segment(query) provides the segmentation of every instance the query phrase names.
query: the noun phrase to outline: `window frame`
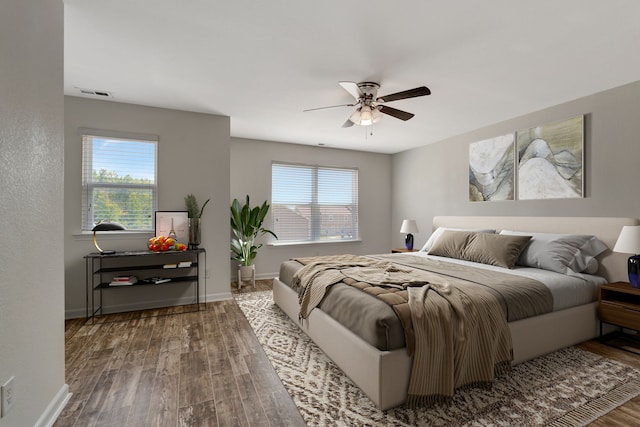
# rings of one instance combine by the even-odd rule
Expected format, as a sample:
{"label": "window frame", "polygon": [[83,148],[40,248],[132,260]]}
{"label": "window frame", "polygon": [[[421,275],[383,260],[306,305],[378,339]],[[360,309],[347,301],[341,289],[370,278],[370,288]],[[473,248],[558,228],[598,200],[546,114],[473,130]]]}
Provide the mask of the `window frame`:
{"label": "window frame", "polygon": [[[318,244],[352,243],[360,241],[359,194],[360,190],[359,183],[359,168],[346,166],[335,166],[286,162],[273,160],[271,164],[271,202],[272,206],[282,205],[286,203],[275,203],[274,193],[273,170],[274,166],[293,167],[305,168],[312,171],[311,184],[311,201],[308,203],[296,203],[296,206],[307,206],[311,215],[309,219],[310,223],[310,230],[311,238],[307,240],[278,240],[271,243],[274,246],[295,245]],[[354,232],[352,238],[328,239],[321,239],[322,233],[322,217],[312,213],[315,212],[320,212],[321,205],[318,200],[319,187],[318,186],[318,172],[321,170],[333,170],[349,172],[353,173],[352,177],[353,192],[352,203],[343,206],[349,206],[354,213],[350,215],[352,225]],[[276,216],[272,209],[271,225],[273,230],[277,233],[276,228]],[[336,214],[331,214],[335,217]]]}
{"label": "window frame", "polygon": [[[144,233],[154,232],[155,222],[154,213],[158,208],[158,146],[159,139],[157,135],[102,130],[86,128],[79,128],[78,132],[81,137],[81,185],[82,189],[80,226],[83,234],[90,233],[95,224],[95,213],[91,212],[94,204],[89,202],[94,199],[95,190],[103,188],[124,189],[141,189],[145,191],[151,190],[152,205],[148,214],[151,220],[149,228],[131,228],[127,227],[127,231]],[[108,183],[87,181],[87,171],[93,171],[93,154],[95,139],[106,139],[147,143],[154,144],[154,178],[152,184],[116,183]],[[85,149],[85,140],[88,145]]]}

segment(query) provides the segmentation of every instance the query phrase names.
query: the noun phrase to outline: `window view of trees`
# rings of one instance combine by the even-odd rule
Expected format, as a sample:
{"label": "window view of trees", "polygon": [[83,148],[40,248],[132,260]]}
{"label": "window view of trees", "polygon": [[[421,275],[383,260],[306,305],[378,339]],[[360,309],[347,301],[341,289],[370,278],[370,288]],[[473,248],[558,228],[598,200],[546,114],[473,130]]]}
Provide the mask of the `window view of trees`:
{"label": "window view of trees", "polygon": [[83,165],[82,230],[91,230],[99,221],[119,222],[128,230],[146,231],[153,230],[153,216],[156,209],[157,190],[156,167],[157,141],[134,140],[83,135]]}
{"label": "window view of trees", "polygon": [[93,213],[93,224],[102,220],[120,223],[130,230],[148,230],[153,229],[153,184],[149,179],[134,178],[129,175],[121,176],[116,172],[103,169],[93,172],[93,193],[91,209]]}

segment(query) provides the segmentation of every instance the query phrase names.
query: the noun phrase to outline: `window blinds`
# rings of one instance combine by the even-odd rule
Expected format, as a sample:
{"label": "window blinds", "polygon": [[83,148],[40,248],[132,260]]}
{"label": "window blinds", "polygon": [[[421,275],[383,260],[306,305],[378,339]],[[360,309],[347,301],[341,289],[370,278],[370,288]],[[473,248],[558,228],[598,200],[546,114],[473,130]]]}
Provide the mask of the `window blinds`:
{"label": "window blinds", "polygon": [[272,163],[272,230],[277,234],[279,242],[313,242],[354,240],[358,239],[358,169],[276,163]]}
{"label": "window blinds", "polygon": [[83,188],[82,207],[82,230],[91,230],[96,223],[104,220],[121,223],[129,230],[153,231],[153,215],[157,206],[157,180],[156,175],[157,141],[140,140],[91,135],[83,135],[82,152],[82,184]]}

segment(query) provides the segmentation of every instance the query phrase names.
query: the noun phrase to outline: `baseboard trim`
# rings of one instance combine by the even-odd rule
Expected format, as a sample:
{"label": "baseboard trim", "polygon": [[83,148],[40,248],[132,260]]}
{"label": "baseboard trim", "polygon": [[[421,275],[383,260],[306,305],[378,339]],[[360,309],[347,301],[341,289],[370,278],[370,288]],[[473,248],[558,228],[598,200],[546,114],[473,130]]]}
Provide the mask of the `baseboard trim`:
{"label": "baseboard trim", "polygon": [[[173,299],[149,300],[141,302],[104,306],[103,310],[104,314],[108,314],[112,313],[160,308],[182,305],[194,304],[194,297],[183,297],[185,298]],[[200,302],[209,302],[227,300],[232,299],[232,295],[230,291],[224,292],[213,293],[205,295],[201,295]],[[65,311],[65,319],[73,319],[82,318],[86,316],[85,308],[70,310]]]}
{"label": "baseboard trim", "polygon": [[35,427],[51,427],[55,422],[71,397],[73,393],[70,393],[68,384],[64,384],[51,401],[34,426]]}
{"label": "baseboard trim", "polygon": [[232,299],[233,297],[230,291],[226,292],[223,292],[211,294],[209,294],[205,296],[205,300],[206,302],[210,302],[226,300]]}

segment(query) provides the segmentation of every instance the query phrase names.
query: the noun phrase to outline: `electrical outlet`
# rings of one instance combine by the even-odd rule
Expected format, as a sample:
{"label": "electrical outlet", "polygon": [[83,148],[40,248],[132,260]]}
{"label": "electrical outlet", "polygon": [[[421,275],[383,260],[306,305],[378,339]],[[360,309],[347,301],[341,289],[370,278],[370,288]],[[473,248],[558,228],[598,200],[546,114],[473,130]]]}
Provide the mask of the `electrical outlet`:
{"label": "electrical outlet", "polygon": [[205,278],[210,278],[210,273],[209,269],[206,269],[205,274]]}
{"label": "electrical outlet", "polygon": [[0,410],[0,417],[6,416],[8,412],[12,409],[15,403],[14,386],[14,377],[10,377],[0,388],[1,401]]}

